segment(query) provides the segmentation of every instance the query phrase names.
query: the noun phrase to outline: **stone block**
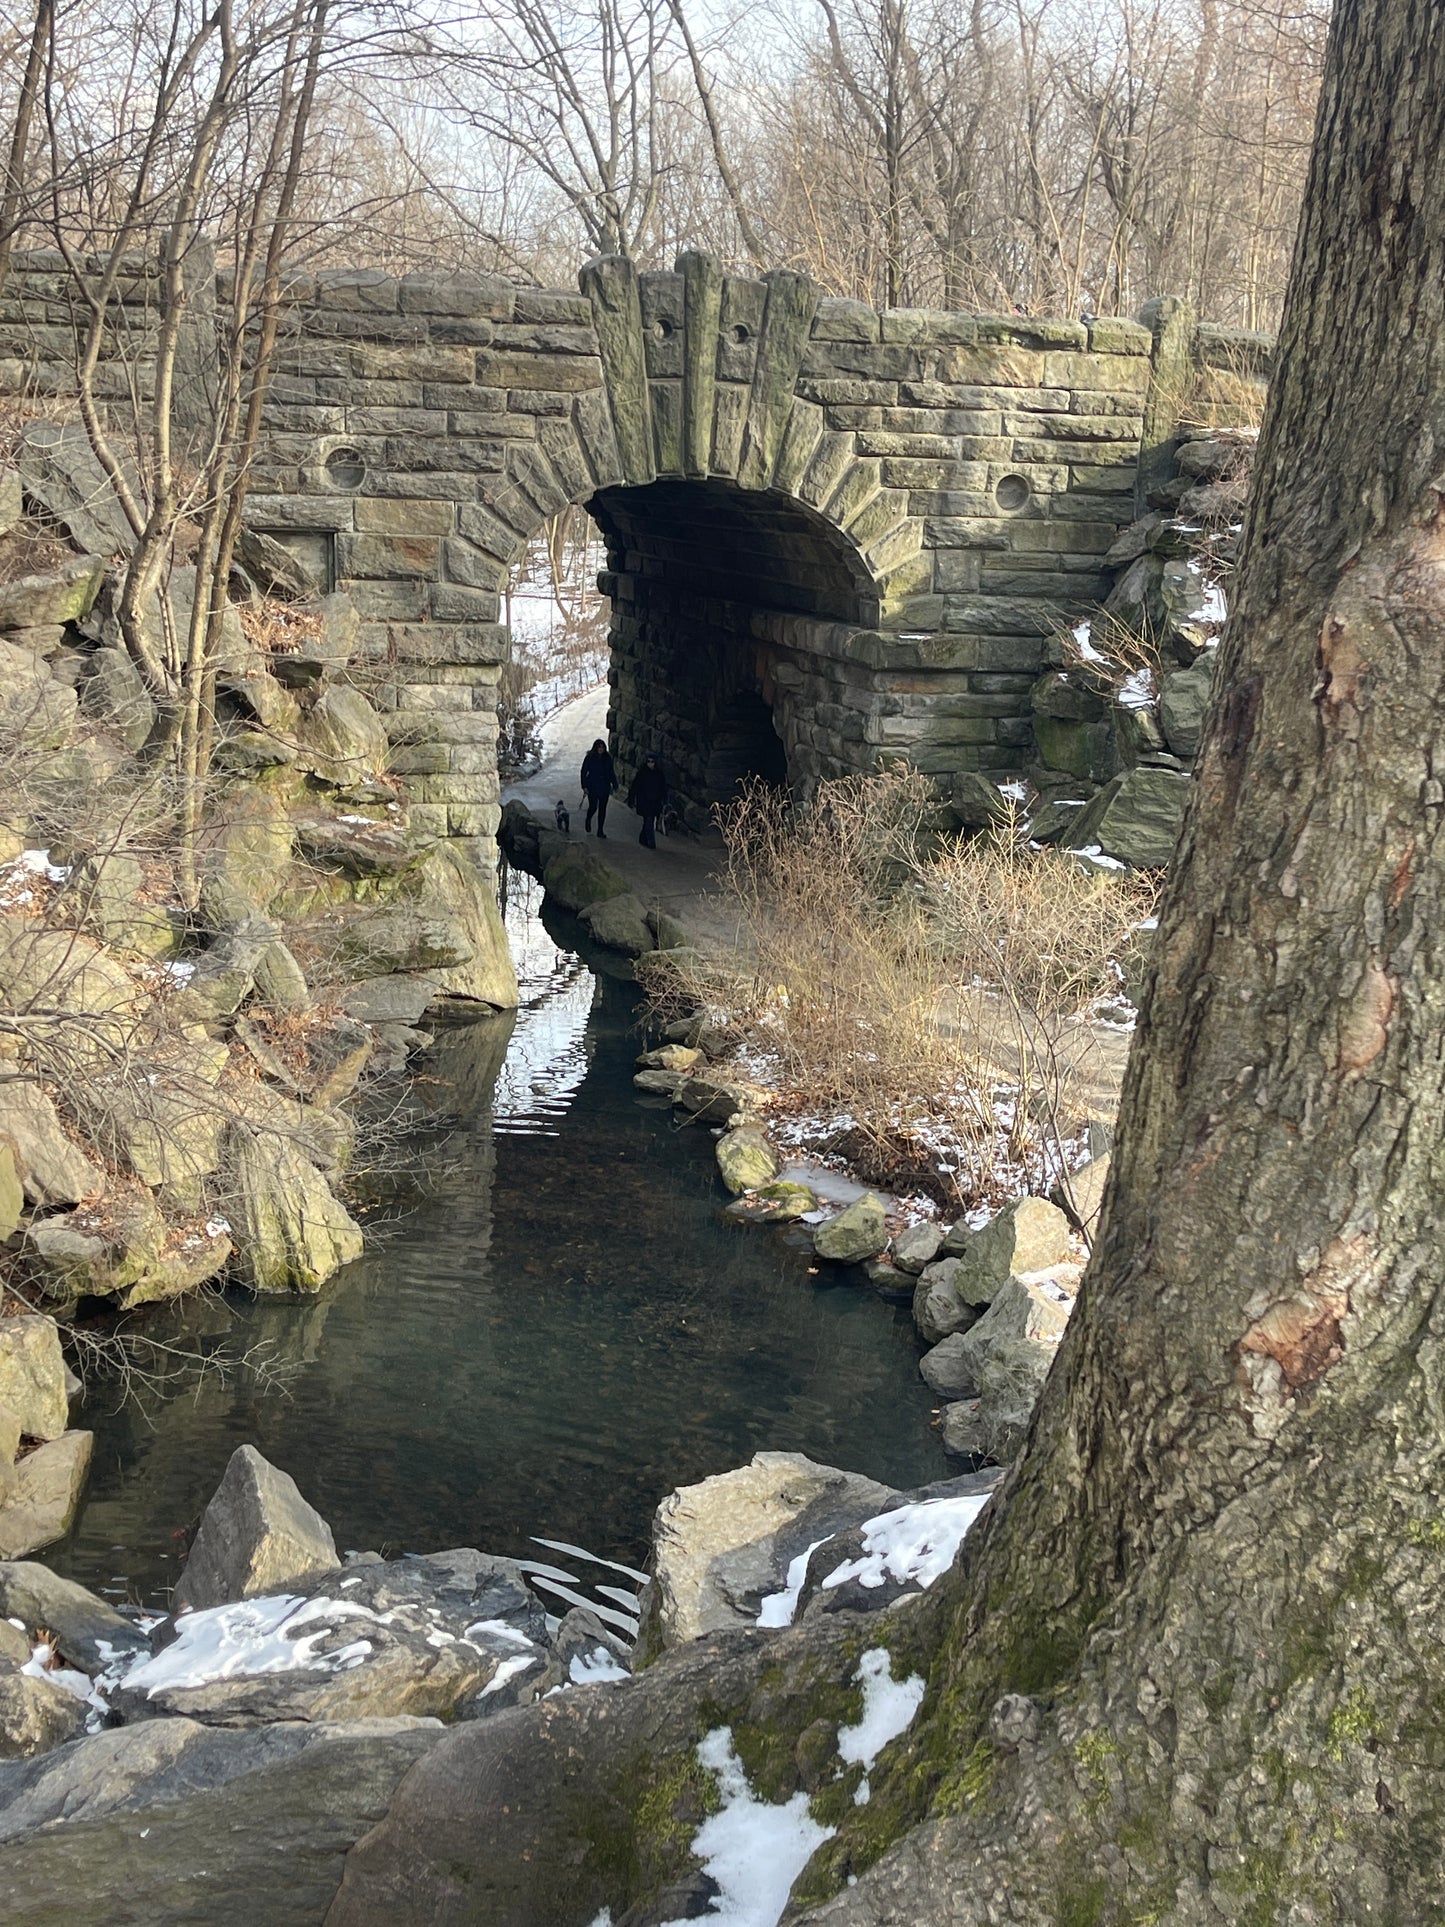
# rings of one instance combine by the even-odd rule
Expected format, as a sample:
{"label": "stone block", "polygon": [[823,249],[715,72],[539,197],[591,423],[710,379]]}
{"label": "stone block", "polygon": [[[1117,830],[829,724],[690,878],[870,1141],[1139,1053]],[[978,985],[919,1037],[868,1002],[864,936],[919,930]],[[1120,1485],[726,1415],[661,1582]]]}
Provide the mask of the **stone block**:
{"label": "stone block", "polygon": [[354,506],[356,528],[358,532],[405,536],[449,535],[453,530],[456,510],[452,501],[432,499],[383,499],[364,496],[357,499]]}
{"label": "stone block", "polygon": [[502,277],[466,271],[418,271],[403,276],[398,285],[398,305],[402,313],[408,315],[454,317],[506,322],[514,315],[519,291]]}
{"label": "stone block", "polygon": [[[439,540],[432,536],[387,536],[358,534],[338,536],[337,541],[337,572],[343,578],[425,580],[434,579],[438,571],[440,558]],[[374,613],[357,602],[362,614]]]}

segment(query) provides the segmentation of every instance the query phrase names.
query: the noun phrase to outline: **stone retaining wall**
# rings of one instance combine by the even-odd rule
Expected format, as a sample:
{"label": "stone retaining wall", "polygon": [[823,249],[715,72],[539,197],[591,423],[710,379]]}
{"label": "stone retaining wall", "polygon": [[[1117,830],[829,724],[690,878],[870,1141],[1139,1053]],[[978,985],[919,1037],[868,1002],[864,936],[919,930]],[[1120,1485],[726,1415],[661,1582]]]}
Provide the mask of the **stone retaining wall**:
{"label": "stone retaining wall", "polygon": [[[363,616],[355,673],[385,712],[417,824],[468,843],[487,866],[498,817],[495,692],[509,646],[499,596],[532,535],[563,506],[585,504],[604,533],[614,614],[611,729],[624,777],[648,747],[664,754],[683,798],[702,807],[724,772],[781,744],[796,785],[902,755],[935,774],[1021,766],[1030,746],[1028,688],[1045,665],[1046,639],[1100,593],[1100,558],[1132,511],[1142,443],[1173,423],[1158,368],[1200,358],[1200,331],[1176,309],[1146,325],[874,310],[832,298],[789,270],[742,279],[705,254],[683,254],[674,273],[641,274],[617,258],[589,264],[577,294],[529,289],[477,274],[325,273],[292,284],[247,521],[291,546],[328,585],[346,589]],[[63,393],[67,298],[57,256],[17,255],[0,320],[0,386]],[[140,345],[154,284],[138,273],[123,291],[139,305],[123,335]]]}

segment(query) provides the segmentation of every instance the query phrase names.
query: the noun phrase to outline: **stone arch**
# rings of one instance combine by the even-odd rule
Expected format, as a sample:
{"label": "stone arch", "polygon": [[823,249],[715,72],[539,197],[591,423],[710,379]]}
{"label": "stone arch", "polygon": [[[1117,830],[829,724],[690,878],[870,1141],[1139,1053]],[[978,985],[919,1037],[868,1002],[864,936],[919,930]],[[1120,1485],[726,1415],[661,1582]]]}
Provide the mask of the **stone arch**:
{"label": "stone arch", "polygon": [[[786,270],[752,280],[726,274],[712,256],[685,253],[672,274],[638,274],[631,262],[613,256],[590,264],[580,279],[596,327],[602,383],[560,415],[538,419],[536,441],[507,448],[503,476],[458,516],[455,563],[499,590],[545,519],[572,504],[587,509],[609,548],[603,587],[613,602],[613,740],[625,776],[648,747],[662,752],[681,795],[700,816],[737,771],[719,768],[718,731],[738,733],[741,715],[763,705],[795,786],[868,764],[859,715],[850,712],[845,676],[823,664],[844,654],[848,635],[877,628],[896,584],[913,585],[924,531],[904,489],[886,485],[881,458],[861,451],[856,429],[830,426],[822,402],[809,399],[802,373],[822,294],[811,282]],[[737,742],[737,769],[765,773],[763,740],[755,756]]]}
{"label": "stone arch", "polygon": [[[734,277],[707,255],[682,254],[671,272],[643,274],[611,257],[583,269],[580,293],[528,288],[482,275],[329,271],[295,283],[247,517],[252,528],[326,553],[331,577],[354,598],[360,618],[355,669],[389,712],[396,759],[420,827],[468,842],[478,862],[490,868],[498,813],[495,693],[509,638],[499,619],[499,592],[531,534],[564,504],[585,504],[610,524],[615,607],[625,612],[687,590],[782,729],[791,776],[801,781],[903,755],[947,784],[958,772],[1020,769],[1031,752],[1030,692],[1058,628],[1100,591],[1100,563],[1131,507],[1152,364],[1150,330],[1130,323],[886,310],[828,297],[792,271]],[[634,539],[641,511],[662,547],[700,505],[747,565],[744,596],[703,580],[700,537],[665,555]],[[625,635],[618,634],[619,741],[626,742]],[[345,444],[356,487],[326,468],[326,454]],[[665,726],[635,701],[639,729]]]}

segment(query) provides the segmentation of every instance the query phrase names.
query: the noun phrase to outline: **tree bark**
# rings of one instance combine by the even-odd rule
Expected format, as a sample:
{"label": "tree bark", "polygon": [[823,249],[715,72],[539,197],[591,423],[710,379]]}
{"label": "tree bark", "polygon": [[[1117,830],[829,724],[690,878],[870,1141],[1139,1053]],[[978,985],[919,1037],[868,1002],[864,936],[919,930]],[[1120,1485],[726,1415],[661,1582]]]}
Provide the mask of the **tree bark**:
{"label": "tree bark", "polygon": [[[1445,950],[1436,907],[1445,897],[1445,361],[1445,32],[1424,0],[1340,0],[1332,32],[1310,178],[1247,524],[1239,587],[1126,1084],[1105,1224],[1024,1455],[935,1605],[942,1638],[922,1722],[894,1768],[804,1879],[816,1896],[855,1871],[862,1879],[808,1920],[1426,1921],[1442,1917],[1445,1814],[1445,1508],[1440,1493],[1445,1441]],[[1033,1698],[1037,1735],[1016,1746],[990,1710],[1008,1692]],[[932,1821],[863,1872],[910,1816]]]}

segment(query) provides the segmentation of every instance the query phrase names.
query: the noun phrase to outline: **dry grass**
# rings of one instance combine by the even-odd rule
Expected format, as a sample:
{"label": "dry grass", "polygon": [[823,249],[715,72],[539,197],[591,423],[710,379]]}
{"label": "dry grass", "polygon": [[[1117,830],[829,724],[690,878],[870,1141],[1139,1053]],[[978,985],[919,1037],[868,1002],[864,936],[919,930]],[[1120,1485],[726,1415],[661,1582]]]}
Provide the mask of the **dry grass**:
{"label": "dry grass", "polygon": [[737,957],[724,966],[685,956],[676,966],[659,959],[647,973],[653,995],[704,1007],[743,1033],[743,1066],[773,1085],[772,1119],[784,1139],[841,1152],[870,1181],[929,1194],[947,1208],[973,1209],[1048,1180],[1070,1154],[1069,1139],[1099,1110],[1083,1021],[1102,998],[1117,997],[1122,979],[1116,959],[1152,906],[1152,888],[1137,880],[1091,875],[1057,852],[1028,850],[1010,824],[996,835],[960,843],[936,832],[936,801],[925,778],[901,771],[822,786],[815,809],[797,814],[776,793],[755,789],[723,815],[728,852],[725,886],[743,934]]}
{"label": "dry grass", "polygon": [[319,610],[271,599],[264,599],[252,604],[242,604],[240,611],[243,630],[251,647],[265,654],[282,655],[296,653],[306,644],[317,640],[321,634],[322,620]]}

